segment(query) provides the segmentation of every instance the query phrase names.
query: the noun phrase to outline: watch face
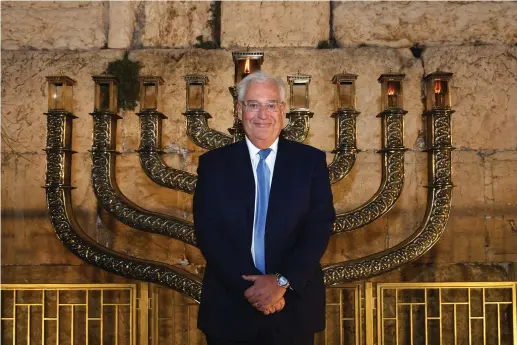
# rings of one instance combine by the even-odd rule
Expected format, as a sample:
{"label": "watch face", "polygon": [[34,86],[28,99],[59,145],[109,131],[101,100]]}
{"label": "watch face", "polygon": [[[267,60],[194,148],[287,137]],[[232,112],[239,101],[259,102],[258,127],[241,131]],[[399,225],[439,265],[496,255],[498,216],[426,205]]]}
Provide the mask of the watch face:
{"label": "watch face", "polygon": [[286,285],[288,282],[286,278],[282,276],[280,277],[279,278],[279,284],[282,286]]}

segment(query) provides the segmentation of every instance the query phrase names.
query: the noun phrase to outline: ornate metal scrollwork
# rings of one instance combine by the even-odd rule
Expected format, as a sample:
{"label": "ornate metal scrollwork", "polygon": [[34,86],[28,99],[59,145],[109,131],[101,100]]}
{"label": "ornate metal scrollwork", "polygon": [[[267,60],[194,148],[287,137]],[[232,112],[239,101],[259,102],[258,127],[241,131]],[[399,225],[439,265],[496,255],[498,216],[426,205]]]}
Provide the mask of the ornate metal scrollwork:
{"label": "ornate metal scrollwork", "polygon": [[137,114],[140,118],[140,146],[138,151],[142,168],[148,177],[156,183],[162,186],[190,194],[194,193],[197,180],[197,176],[182,170],[172,168],[166,165],[161,156],[164,152],[160,151],[161,145],[161,120],[167,117],[158,111],[146,111]]}
{"label": "ornate metal scrollwork", "polygon": [[335,157],[329,167],[329,173],[331,184],[336,183],[345,177],[351,170],[355,162],[357,152],[356,135],[356,118],[361,113],[353,109],[340,109],[331,116],[336,119],[336,148],[333,152]]}
{"label": "ornate metal scrollwork", "polygon": [[228,145],[232,143],[233,139],[228,135],[210,128],[207,120],[212,117],[210,114],[204,111],[189,111],[184,114],[187,120],[187,135],[195,144],[203,148],[210,150]]}
{"label": "ornate metal scrollwork", "polygon": [[180,240],[188,244],[195,245],[194,229],[192,224],[184,220],[170,216],[148,211],[134,204],[123,195],[118,188],[115,178],[115,144],[116,122],[119,116],[110,112],[94,112],[90,114],[94,117],[94,140],[92,148],[92,177],[94,192],[101,206],[120,221],[129,226],[144,231],[163,235]]}
{"label": "ornate metal scrollwork", "polygon": [[434,110],[425,113],[427,124],[429,179],[427,207],[423,222],[413,234],[401,243],[394,247],[384,251],[362,258],[326,266],[323,270],[325,283],[328,286],[350,281],[368,278],[386,272],[416,259],[425,253],[439,240],[445,229],[450,213],[452,192],[451,167],[451,133],[450,118],[454,110],[443,108]]}
{"label": "ornate metal scrollwork", "polygon": [[293,141],[299,142],[303,142],[306,138],[308,134],[310,126],[310,120],[313,116],[313,112],[307,111],[297,110],[299,111],[291,111],[285,115],[289,120],[288,125],[282,130],[281,134],[282,138]]}
{"label": "ornate metal scrollwork", "polygon": [[366,203],[355,209],[338,215],[334,224],[333,229],[334,234],[343,232],[352,231],[372,222],[388,212],[399,198],[403,188],[404,180],[404,152],[405,150],[403,140],[403,117],[406,111],[395,109],[387,109],[377,116],[382,118],[382,149],[379,151],[382,155],[382,175],[380,187],[377,191]]}
{"label": "ornate metal scrollwork", "polygon": [[89,237],[80,227],[74,216],[71,201],[71,157],[73,153],[70,141],[66,139],[72,130],[72,119],[76,117],[70,113],[62,111],[52,111],[47,114],[47,145],[45,149],[47,153],[46,186],[47,205],[50,215],[50,219],[57,236],[68,249],[75,255],[95,266],[113,273],[133,279],[143,280],[164,285],[176,290],[199,302],[201,294],[201,282],[200,278],[188,272],[169,265],[133,258],[100,245]]}

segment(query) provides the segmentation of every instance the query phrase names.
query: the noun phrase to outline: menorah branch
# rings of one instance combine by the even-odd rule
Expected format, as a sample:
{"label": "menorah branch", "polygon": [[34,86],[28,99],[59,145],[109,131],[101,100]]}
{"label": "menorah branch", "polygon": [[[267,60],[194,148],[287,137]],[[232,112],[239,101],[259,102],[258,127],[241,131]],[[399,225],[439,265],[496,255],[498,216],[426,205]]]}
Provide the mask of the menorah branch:
{"label": "menorah branch", "polygon": [[403,140],[403,117],[406,112],[400,109],[395,110],[385,110],[379,116],[382,120],[382,148],[380,152],[382,155],[382,176],[380,185],[377,191],[367,202],[353,210],[338,215],[333,227],[333,234],[351,231],[357,229],[370,223],[384,215],[393,207],[400,196],[404,185],[404,152],[405,150]]}
{"label": "menorah branch", "polygon": [[94,142],[92,148],[92,181],[95,194],[102,208],[107,211],[121,222],[136,229],[152,233],[160,234],[172,238],[177,239],[191,245],[195,245],[194,229],[192,224],[184,220],[170,216],[146,210],[135,204],[126,198],[120,191],[116,183],[115,174],[116,153],[114,150],[115,144],[116,122],[118,116],[113,113],[107,112],[93,112],[92,115],[94,119]]}
{"label": "menorah branch", "polygon": [[445,230],[450,212],[452,195],[451,168],[451,133],[450,116],[454,111],[450,109],[445,108],[441,109],[434,109],[424,114],[427,120],[427,137],[429,174],[428,178],[429,182],[426,212],[421,225],[404,241],[392,248],[363,258],[329,265],[323,268],[325,282],[327,286],[368,278],[387,272],[410,262],[425,254],[439,239]]}
{"label": "menorah branch", "polygon": [[228,145],[233,142],[232,137],[221,132],[211,129],[208,125],[208,120],[211,116],[207,112],[201,111],[188,111],[184,114],[187,120],[187,135],[194,143],[200,147],[210,150]]}
{"label": "menorah branch", "polygon": [[310,119],[313,115],[313,113],[309,111],[292,111],[286,114],[286,116],[289,120],[288,125],[283,129],[281,133],[281,137],[288,140],[299,142],[303,142],[306,138],[308,134],[310,127]]}
{"label": "menorah branch", "polygon": [[333,160],[329,166],[329,173],[331,184],[335,184],[346,176],[351,171],[356,159],[357,150],[356,135],[356,118],[360,113],[356,110],[351,108],[349,109],[340,109],[331,116],[335,118],[336,136],[336,148],[333,152],[334,156]]}
{"label": "menorah branch", "polygon": [[160,185],[172,189],[181,191],[190,194],[194,193],[197,180],[197,176],[182,170],[172,168],[167,165],[162,158],[161,143],[161,125],[162,119],[166,118],[162,113],[155,111],[138,112],[140,119],[140,146],[138,151],[141,165],[143,170],[150,179]]}
{"label": "menorah branch", "polygon": [[59,111],[50,111],[47,115],[47,146],[45,150],[47,154],[46,185],[45,184],[47,203],[51,223],[56,234],[63,244],[75,255],[90,264],[105,270],[128,278],[142,280],[164,285],[176,290],[199,302],[201,295],[201,279],[188,272],[169,265],[133,258],[100,245],[87,235],[78,223],[73,212],[71,200],[71,158],[72,154],[70,136],[66,135],[72,131],[72,119],[76,117],[70,113]]}

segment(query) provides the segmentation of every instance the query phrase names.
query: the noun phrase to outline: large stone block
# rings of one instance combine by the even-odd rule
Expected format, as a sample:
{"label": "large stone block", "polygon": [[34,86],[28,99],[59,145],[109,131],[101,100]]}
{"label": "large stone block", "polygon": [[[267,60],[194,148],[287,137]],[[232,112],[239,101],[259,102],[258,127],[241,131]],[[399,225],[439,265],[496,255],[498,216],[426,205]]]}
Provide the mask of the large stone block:
{"label": "large stone block", "polygon": [[73,256],[59,240],[54,231],[50,222],[46,204],[45,191],[42,187],[45,183],[44,174],[46,163],[46,156],[42,154],[4,154],[2,160],[2,265],[28,265],[51,264],[64,264],[77,265],[83,262]]}
{"label": "large stone block", "polygon": [[221,13],[221,45],[228,48],[235,47],[316,47],[319,41],[328,40],[329,30],[330,6],[329,2],[296,2],[282,1],[280,2],[223,2]]}
{"label": "large stone block", "polygon": [[2,124],[3,128],[2,139],[2,152],[38,152],[45,147],[47,118],[44,114],[48,109],[48,88],[45,76],[58,75],[61,71],[65,74],[78,82],[74,87],[74,114],[79,117],[73,121],[73,149],[82,153],[92,147],[93,118],[88,114],[94,110],[94,83],[91,76],[100,74],[105,70],[109,61],[117,60],[122,57],[123,52],[115,50],[104,50],[93,52],[67,52],[7,51],[2,54]]}
{"label": "large stone block", "polygon": [[393,207],[387,214],[383,216],[386,220],[386,244],[389,248],[393,247],[413,235],[423,224],[425,219],[424,215],[427,207],[427,190],[425,187],[427,184],[427,158],[425,153],[412,151],[407,151],[404,156],[404,183],[401,195]]}
{"label": "large stone block", "polygon": [[106,2],[75,2],[71,1],[59,2],[24,2],[11,1],[2,3],[2,50],[27,49],[84,49],[101,48],[106,44],[107,40],[104,24],[104,14],[106,7]]}
{"label": "large stone block", "polygon": [[424,257],[427,262],[443,262],[450,263],[454,262],[485,261],[485,236],[484,203],[485,202],[483,161],[479,155],[472,151],[453,151],[452,156],[453,182],[455,186],[452,190],[452,200],[450,216],[444,233],[438,242]]}
{"label": "large stone block", "polygon": [[[121,192],[130,200],[142,208],[155,212],[169,214],[182,219],[190,218],[192,211],[192,195],[177,191],[171,190],[165,187],[158,185],[148,178],[141,167],[138,153],[126,153],[117,156],[116,161],[116,179]],[[174,165],[172,167],[182,168]]]}
{"label": "large stone block", "polygon": [[447,44],[455,45],[479,43],[502,44],[515,44],[517,32],[517,4],[513,2],[416,2],[343,2],[334,2],[333,19],[335,37],[341,46],[366,44],[396,47],[408,47],[418,43],[429,46]]}
{"label": "large stone block", "polygon": [[423,58],[426,74],[439,70],[455,73],[451,83],[452,107],[456,112],[452,116],[453,145],[457,147],[466,147],[474,149],[515,149],[517,145],[517,118],[516,114],[517,102],[517,47],[503,46],[475,46],[463,47],[451,47],[429,48],[424,51]]}
{"label": "large stone block", "polygon": [[135,22],[136,16],[135,12],[139,2],[125,1],[113,1],[109,3],[109,21],[108,44],[108,48],[130,48],[135,30]]}
{"label": "large stone block", "polygon": [[120,222],[103,210],[100,213],[98,232],[99,243],[117,252],[122,253],[136,259],[148,260],[173,265],[181,265],[186,257],[186,245],[179,241],[175,240],[159,235],[141,231],[132,228]]}
{"label": "large stone block", "polygon": [[506,152],[496,152],[484,156],[485,166],[486,221],[487,233],[487,259],[490,261],[510,261],[517,262],[517,175],[517,151],[508,151]]}
{"label": "large stone block", "polygon": [[169,2],[165,2],[142,2],[137,9],[137,25],[138,31],[141,37],[136,37],[137,41],[135,44],[140,44],[146,47],[186,47],[191,46],[197,43],[196,36],[202,36],[205,42],[212,39],[212,31],[210,21],[212,17],[211,8],[212,2],[208,1],[173,1]]}

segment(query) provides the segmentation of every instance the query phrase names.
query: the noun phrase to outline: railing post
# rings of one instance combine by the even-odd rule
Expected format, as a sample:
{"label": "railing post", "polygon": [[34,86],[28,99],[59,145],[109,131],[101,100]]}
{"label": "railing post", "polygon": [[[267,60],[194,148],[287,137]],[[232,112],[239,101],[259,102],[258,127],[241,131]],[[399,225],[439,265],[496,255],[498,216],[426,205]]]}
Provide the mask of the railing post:
{"label": "railing post", "polygon": [[149,339],[149,332],[148,334],[149,326],[149,309],[150,305],[149,300],[149,283],[145,282],[141,282],[139,285],[138,311],[138,318],[137,325],[136,329],[138,333],[138,345],[148,345]]}
{"label": "railing post", "polygon": [[374,331],[373,329],[375,324],[374,321],[374,317],[373,312],[374,308],[373,293],[373,286],[372,282],[365,282],[365,323],[365,345],[374,345],[374,336],[373,338]]}

